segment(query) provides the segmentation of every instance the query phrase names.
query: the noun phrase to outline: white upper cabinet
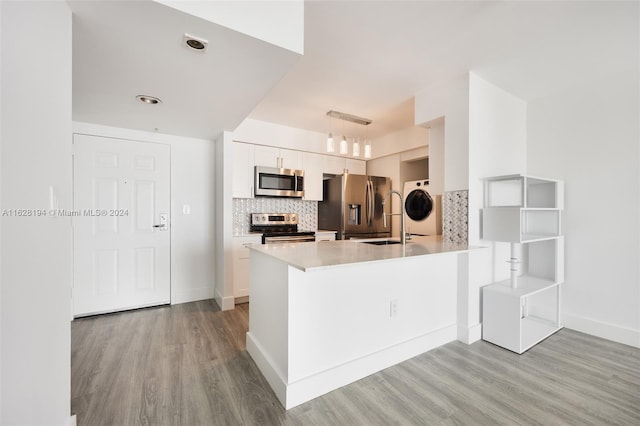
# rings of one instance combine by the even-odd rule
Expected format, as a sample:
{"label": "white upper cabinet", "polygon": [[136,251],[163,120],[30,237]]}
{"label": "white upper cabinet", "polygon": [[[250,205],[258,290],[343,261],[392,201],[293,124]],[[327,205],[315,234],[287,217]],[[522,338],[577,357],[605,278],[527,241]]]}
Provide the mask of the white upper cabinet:
{"label": "white upper cabinet", "polygon": [[345,160],[343,157],[339,157],[330,155],[323,155],[323,164],[324,162],[323,172],[328,174],[339,175],[344,173],[345,165]]}
{"label": "white upper cabinet", "polygon": [[366,161],[353,159],[349,158],[345,158],[345,168],[347,173],[354,174],[358,174],[362,175],[366,174]]}
{"label": "white upper cabinet", "polygon": [[232,145],[232,195],[235,198],[249,198],[253,197],[254,165],[254,145],[243,143],[233,142]]}
{"label": "white upper cabinet", "polygon": [[303,160],[301,151],[283,149],[269,146],[255,145],[255,166],[262,166],[278,168],[295,169],[302,169]]}
{"label": "white upper cabinet", "polygon": [[254,145],[254,165],[258,166],[262,166],[278,168],[280,167],[280,158],[279,149],[275,147],[259,145]]}
{"label": "white upper cabinet", "polygon": [[329,155],[324,155],[324,173],[336,175],[340,175],[344,173],[359,174],[366,174],[366,161]]}
{"label": "white upper cabinet", "polygon": [[324,155],[307,152],[302,153],[303,163],[305,193],[304,200],[318,201],[322,201],[323,197],[323,183]]}
{"label": "white upper cabinet", "polygon": [[295,150],[279,149],[279,153],[281,161],[281,168],[301,170],[303,169],[303,152]]}

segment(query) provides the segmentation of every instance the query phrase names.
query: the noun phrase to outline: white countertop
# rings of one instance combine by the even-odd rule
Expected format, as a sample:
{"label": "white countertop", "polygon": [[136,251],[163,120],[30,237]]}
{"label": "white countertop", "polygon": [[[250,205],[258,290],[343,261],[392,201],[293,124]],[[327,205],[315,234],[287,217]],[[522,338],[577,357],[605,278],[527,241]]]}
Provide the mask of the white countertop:
{"label": "white countertop", "polygon": [[376,245],[368,244],[361,242],[370,240],[346,240],[315,242],[270,244],[261,245],[253,244],[249,248],[273,257],[303,271],[308,271],[357,263],[391,261],[410,257],[467,251],[469,247],[465,244],[459,244],[443,242],[441,236],[414,236],[404,247],[400,244],[386,245]]}
{"label": "white countertop", "polygon": [[[255,231],[253,232],[248,232],[240,234],[235,234],[231,236],[235,238],[238,237],[261,237],[263,233],[262,231]],[[301,230],[301,232],[313,232],[316,234],[336,234],[337,231],[333,230],[317,230],[313,231]]]}

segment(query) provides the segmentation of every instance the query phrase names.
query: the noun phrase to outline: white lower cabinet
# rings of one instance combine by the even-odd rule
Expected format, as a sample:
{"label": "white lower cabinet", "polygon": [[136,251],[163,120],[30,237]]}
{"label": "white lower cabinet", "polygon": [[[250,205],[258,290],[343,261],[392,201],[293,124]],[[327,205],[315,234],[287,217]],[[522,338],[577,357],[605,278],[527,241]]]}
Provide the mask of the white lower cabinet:
{"label": "white lower cabinet", "polygon": [[245,236],[233,237],[233,294],[235,299],[249,297],[249,252],[248,245],[255,244],[261,244],[261,235],[253,235],[249,236]]}
{"label": "white lower cabinet", "polygon": [[315,234],[315,240],[316,242],[323,241],[335,241],[336,239],[336,231],[331,231],[318,230]]}

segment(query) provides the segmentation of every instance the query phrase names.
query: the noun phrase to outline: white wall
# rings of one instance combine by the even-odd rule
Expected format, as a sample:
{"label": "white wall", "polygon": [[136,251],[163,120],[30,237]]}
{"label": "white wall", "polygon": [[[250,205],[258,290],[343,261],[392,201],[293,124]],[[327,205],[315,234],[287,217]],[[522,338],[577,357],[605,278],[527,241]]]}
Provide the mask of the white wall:
{"label": "white wall", "polygon": [[[2,420],[2,390],[3,386],[2,373],[2,322],[2,316],[0,313],[0,423]],[[3,116],[2,113],[2,102],[0,102],[0,166],[2,163],[2,151],[1,147],[2,125]],[[0,247],[0,308],[2,305],[2,267],[1,244]],[[0,55],[0,99],[3,99],[2,94],[2,63],[3,65],[2,55]],[[2,175],[0,171],[0,204],[2,204]],[[2,222],[0,219],[0,243],[2,240]],[[0,23],[2,22],[3,8],[0,6]],[[0,31],[0,47],[2,44],[2,31]]]}
{"label": "white wall", "polygon": [[266,145],[299,150],[326,154],[326,141],[328,134],[321,133],[253,119],[245,119],[234,131],[231,136],[235,141],[244,142],[261,145]]}
{"label": "white wall", "polygon": [[454,191],[468,189],[469,176],[468,172],[469,166],[468,162],[469,136],[469,76],[465,74],[455,79],[426,89],[415,95],[415,125],[427,127],[428,123],[444,117],[444,133],[445,137],[444,150],[444,186],[443,191]]}
{"label": "white wall", "polygon": [[421,127],[415,126],[404,129],[376,138],[371,141],[372,147],[372,157],[373,159],[388,155],[423,147],[429,143],[428,129]]}
{"label": "white wall", "polygon": [[639,94],[638,76],[640,72],[637,67],[626,72],[581,85],[557,94],[530,102],[528,110],[528,137],[527,166],[530,174],[565,179],[565,202],[564,229],[566,238],[565,283],[563,290],[564,326],[624,343],[640,347],[640,272],[638,268],[640,256],[640,169]]}
{"label": "white wall", "polygon": [[[30,217],[14,217],[2,216],[1,266],[1,285],[1,372],[1,425],[67,425],[70,419],[70,408],[71,222],[70,218]],[[0,3],[1,10],[2,68],[1,201],[2,209],[49,209],[49,187],[54,188],[59,208],[71,209],[71,13],[65,2],[4,2]]]}
{"label": "white wall", "polygon": [[[172,304],[213,298],[215,283],[215,238],[217,234],[215,228],[215,183],[214,146],[213,141],[181,138],[172,144],[171,150],[172,176],[172,204],[173,212],[172,235],[172,271],[171,296]],[[185,215],[182,210],[185,204],[190,206],[190,215]]]}
{"label": "white wall", "polygon": [[445,122],[444,118],[440,118],[422,125],[429,128],[429,139],[428,143],[429,161],[429,189],[432,194],[443,194],[445,185],[445,161],[444,157],[445,153]]}
{"label": "white wall", "polygon": [[482,246],[487,248],[469,252],[468,287],[464,296],[468,307],[466,313],[460,311],[461,327],[466,326],[469,334],[466,340],[471,341],[480,339],[481,305],[481,287],[487,284],[509,278],[509,268],[506,262],[510,256],[510,244],[481,240],[480,235],[480,211],[483,201],[482,177],[526,173],[527,106],[525,102],[470,72],[469,81],[469,139],[468,156],[469,192],[468,225],[469,244]]}
{"label": "white wall", "polygon": [[[215,278],[215,182],[214,145],[212,141],[119,128],[75,122],[73,132],[125,139],[166,144],[171,146],[171,304],[214,298]],[[184,214],[183,207],[186,203],[190,208],[190,215]]]}
{"label": "white wall", "polygon": [[239,1],[205,1],[183,0],[154,0],[184,12],[204,19],[298,53],[304,53],[304,2],[300,0],[274,1],[251,1],[247,0]]}
{"label": "white wall", "polygon": [[233,284],[232,230],[233,226],[232,207],[232,183],[229,177],[232,176],[233,159],[232,154],[233,132],[224,132],[215,140],[216,182],[216,227],[218,234],[216,241],[216,277],[215,300],[222,310],[234,309]]}
{"label": "white wall", "polygon": [[[482,337],[480,324],[481,286],[497,280],[508,278],[508,270],[503,262],[508,258],[509,246],[505,244],[481,241],[479,218],[482,199],[482,177],[526,172],[526,103],[497,87],[483,80],[473,73],[465,76],[428,89],[416,95],[415,124],[434,127],[430,142],[430,152],[439,149],[438,145],[431,146],[435,141],[444,140],[444,191],[469,189],[469,244],[488,247],[485,249],[472,250],[466,258],[460,261],[458,296],[458,340],[470,343]],[[444,120],[444,131],[439,126]]]}

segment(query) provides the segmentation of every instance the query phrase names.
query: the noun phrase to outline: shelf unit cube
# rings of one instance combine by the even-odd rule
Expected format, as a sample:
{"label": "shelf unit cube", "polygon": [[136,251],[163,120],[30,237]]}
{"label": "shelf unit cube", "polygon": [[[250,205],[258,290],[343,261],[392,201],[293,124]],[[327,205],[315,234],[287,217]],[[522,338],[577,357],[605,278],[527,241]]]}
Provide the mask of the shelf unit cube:
{"label": "shelf unit cube", "polygon": [[520,175],[507,175],[484,179],[484,207],[508,207],[541,208],[563,209],[564,189],[563,181]]}
{"label": "shelf unit cube", "polygon": [[[520,354],[562,328],[560,318],[561,284],[564,280],[564,238],[562,234],[562,216],[564,189],[562,181],[519,175],[510,175],[484,179],[484,207],[482,211],[482,239],[511,243],[513,249],[516,244],[522,244],[522,259],[516,259],[512,253],[512,272],[511,279],[491,284],[483,288],[483,339]],[[514,269],[516,264],[522,265],[521,271]]]}

